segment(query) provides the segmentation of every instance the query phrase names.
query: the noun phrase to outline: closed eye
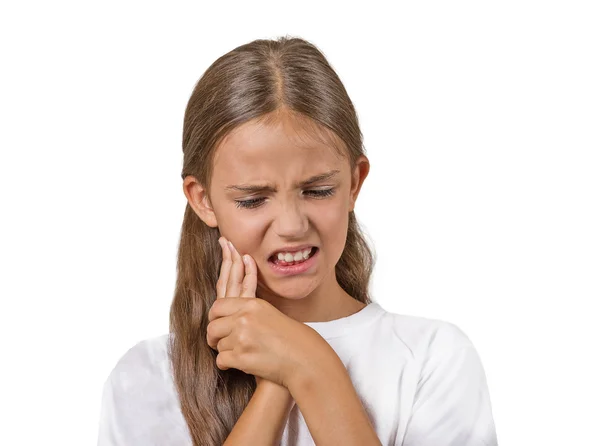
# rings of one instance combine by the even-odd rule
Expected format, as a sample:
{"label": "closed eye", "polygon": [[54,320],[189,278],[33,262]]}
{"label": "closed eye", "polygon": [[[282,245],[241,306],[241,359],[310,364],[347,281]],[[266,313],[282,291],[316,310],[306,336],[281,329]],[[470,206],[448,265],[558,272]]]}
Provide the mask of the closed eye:
{"label": "closed eye", "polygon": [[[250,209],[259,207],[263,203],[265,199],[264,197],[257,198],[248,200],[235,200],[236,207]],[[331,189],[317,190],[309,190],[304,192],[311,195],[313,198],[320,199],[328,197],[333,195],[335,188],[329,188]]]}

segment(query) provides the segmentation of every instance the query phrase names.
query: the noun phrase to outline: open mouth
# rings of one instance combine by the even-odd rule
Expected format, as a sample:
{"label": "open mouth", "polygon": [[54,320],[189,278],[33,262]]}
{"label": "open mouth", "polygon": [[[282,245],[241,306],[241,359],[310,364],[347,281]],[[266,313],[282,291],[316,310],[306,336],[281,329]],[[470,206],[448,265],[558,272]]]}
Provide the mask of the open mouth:
{"label": "open mouth", "polygon": [[319,248],[317,247],[312,247],[310,252],[307,258],[296,261],[287,262],[284,260],[279,260],[277,256],[278,255],[274,255],[269,258],[268,261],[275,264],[275,265],[282,266],[290,266],[303,263],[312,257],[316,254]]}

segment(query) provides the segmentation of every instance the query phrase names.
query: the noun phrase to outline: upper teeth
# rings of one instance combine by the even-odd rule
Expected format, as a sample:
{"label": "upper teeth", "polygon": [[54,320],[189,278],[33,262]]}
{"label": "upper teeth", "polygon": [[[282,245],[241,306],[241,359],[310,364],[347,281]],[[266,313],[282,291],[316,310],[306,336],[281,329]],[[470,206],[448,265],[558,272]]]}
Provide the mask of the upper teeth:
{"label": "upper teeth", "polygon": [[307,248],[307,249],[303,251],[299,251],[295,253],[285,252],[281,252],[277,253],[277,257],[280,261],[284,261],[288,262],[297,261],[304,259],[306,260],[308,258],[312,248]]}

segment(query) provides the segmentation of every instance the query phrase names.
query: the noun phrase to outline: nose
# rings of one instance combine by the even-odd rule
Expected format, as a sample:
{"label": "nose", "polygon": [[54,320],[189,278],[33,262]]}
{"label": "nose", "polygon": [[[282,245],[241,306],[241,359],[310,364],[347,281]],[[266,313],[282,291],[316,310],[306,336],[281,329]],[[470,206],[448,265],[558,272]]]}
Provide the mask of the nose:
{"label": "nose", "polygon": [[282,238],[297,238],[302,239],[308,230],[308,219],[303,209],[303,206],[294,200],[290,200],[282,204],[277,211],[277,214],[274,218],[274,231]]}

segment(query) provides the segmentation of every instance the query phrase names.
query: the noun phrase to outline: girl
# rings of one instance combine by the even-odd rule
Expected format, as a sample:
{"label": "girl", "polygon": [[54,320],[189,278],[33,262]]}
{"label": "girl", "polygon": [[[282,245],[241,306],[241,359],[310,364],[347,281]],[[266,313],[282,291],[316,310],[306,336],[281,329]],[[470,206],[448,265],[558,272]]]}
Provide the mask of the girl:
{"label": "girl", "polygon": [[317,47],[300,38],[287,38],[259,40],[240,46],[216,60],[197,83],[185,111],[183,135],[183,190],[187,200],[179,250],[176,288],[170,315],[170,333],[135,344],[117,363],[104,387],[98,446],[175,445],[346,445],[461,446],[497,444],[485,374],[475,347],[458,327],[448,322],[390,313],[370,298],[368,288],[374,260],[354,214],[354,205],[369,170],[355,109],[337,75]]}

